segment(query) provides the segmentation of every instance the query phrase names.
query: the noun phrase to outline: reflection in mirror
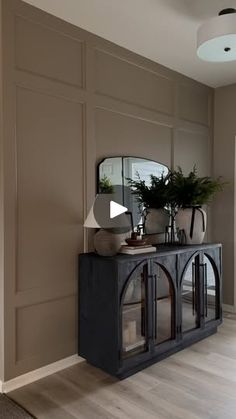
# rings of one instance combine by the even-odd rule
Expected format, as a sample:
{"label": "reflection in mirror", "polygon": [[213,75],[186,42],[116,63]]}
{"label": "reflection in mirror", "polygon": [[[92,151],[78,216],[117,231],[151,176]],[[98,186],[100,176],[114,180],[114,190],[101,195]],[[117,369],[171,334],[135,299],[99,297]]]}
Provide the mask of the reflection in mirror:
{"label": "reflection in mirror", "polygon": [[150,176],[151,174],[157,177],[161,177],[161,175],[167,175],[169,170],[167,166],[157,162],[143,158],[133,157],[121,157],[110,157],[103,160],[98,166],[98,176],[97,183],[98,181],[97,189],[98,193],[112,193],[112,187],[115,185],[121,185],[122,196],[118,197],[120,202],[126,207],[127,207],[132,211],[134,220],[139,220],[141,224],[141,211],[134,195],[126,192],[125,186],[128,186],[128,178],[136,181],[138,173],[140,179],[145,181],[146,185],[150,186]]}
{"label": "reflection in mirror", "polygon": [[[98,182],[97,193],[114,193],[114,185],[123,185],[122,172],[122,157],[115,157],[113,158],[109,158],[104,160],[98,167]],[[115,191],[117,196],[116,199],[120,202],[124,202],[122,190],[124,188],[120,188]]]}

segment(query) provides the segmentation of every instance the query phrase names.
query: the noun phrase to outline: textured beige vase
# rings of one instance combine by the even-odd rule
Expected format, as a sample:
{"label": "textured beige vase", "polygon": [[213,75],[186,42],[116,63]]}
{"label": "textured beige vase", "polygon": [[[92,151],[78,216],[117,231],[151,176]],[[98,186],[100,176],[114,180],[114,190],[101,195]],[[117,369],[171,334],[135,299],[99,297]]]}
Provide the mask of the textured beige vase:
{"label": "textured beige vase", "polygon": [[[205,211],[201,208],[195,208],[195,212],[193,208],[188,208],[184,209],[180,209],[176,216],[176,227],[180,230],[184,230],[184,239],[185,237],[184,244],[200,244],[203,242],[206,230],[207,222],[207,216]],[[193,224],[192,233],[192,238],[191,235],[191,223]],[[192,223],[193,218],[193,210],[194,212],[194,223]]]}
{"label": "textured beige vase", "polygon": [[145,224],[145,230],[146,234],[154,234],[165,233],[166,226],[168,226],[169,222],[169,216],[167,212],[163,209],[151,209],[151,208],[147,210],[147,214]]}
{"label": "textured beige vase", "polygon": [[97,253],[102,256],[112,256],[118,253],[119,249],[120,249],[122,240],[122,236],[118,234],[115,234],[104,229],[101,229],[95,234],[94,239],[94,246]]}

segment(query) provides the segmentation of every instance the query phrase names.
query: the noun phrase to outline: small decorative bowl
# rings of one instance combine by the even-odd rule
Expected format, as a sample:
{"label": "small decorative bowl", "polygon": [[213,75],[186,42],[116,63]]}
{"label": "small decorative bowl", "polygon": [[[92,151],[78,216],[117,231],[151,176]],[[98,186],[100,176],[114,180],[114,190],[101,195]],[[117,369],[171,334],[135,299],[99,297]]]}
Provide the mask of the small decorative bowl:
{"label": "small decorative bowl", "polygon": [[143,246],[147,244],[146,240],[142,239],[144,240],[128,239],[126,239],[126,243],[130,246],[134,246],[132,247],[138,246],[136,247],[140,246]]}

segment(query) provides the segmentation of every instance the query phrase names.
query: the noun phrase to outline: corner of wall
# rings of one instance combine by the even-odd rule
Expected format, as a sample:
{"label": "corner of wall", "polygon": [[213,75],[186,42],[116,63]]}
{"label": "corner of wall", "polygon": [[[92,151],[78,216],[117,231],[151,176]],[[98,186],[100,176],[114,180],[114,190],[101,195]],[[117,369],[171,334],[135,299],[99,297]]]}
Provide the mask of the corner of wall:
{"label": "corner of wall", "polygon": [[2,382],[4,379],[4,195],[3,162],[3,60],[2,56],[3,52],[2,31],[2,0],[0,0],[0,391],[2,391]]}
{"label": "corner of wall", "polygon": [[235,310],[236,298],[235,276],[236,270],[236,255],[235,242],[236,232],[235,227],[236,205],[235,191],[236,159],[235,140],[236,126],[234,110],[236,103],[236,85],[217,88],[215,91],[215,109],[214,132],[213,163],[213,173],[216,177],[221,176],[228,183],[220,194],[216,198],[213,205],[213,240],[223,243],[223,300],[225,304],[226,311],[231,311]]}

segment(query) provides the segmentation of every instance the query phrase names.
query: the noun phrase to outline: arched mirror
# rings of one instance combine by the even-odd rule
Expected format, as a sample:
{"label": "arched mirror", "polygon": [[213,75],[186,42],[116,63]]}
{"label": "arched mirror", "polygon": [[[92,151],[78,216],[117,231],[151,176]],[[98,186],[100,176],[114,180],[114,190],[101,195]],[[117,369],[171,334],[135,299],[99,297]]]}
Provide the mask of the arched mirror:
{"label": "arched mirror", "polygon": [[169,170],[167,166],[161,163],[143,158],[128,156],[120,156],[116,157],[107,157],[98,164],[97,177],[97,193],[111,193],[114,185],[121,185],[120,192],[122,196],[118,197],[120,203],[132,211],[134,220],[139,220],[141,217],[141,211],[134,195],[127,193],[125,186],[128,186],[128,179],[137,180],[137,174],[148,186],[150,183],[150,176],[151,174],[157,177],[161,177],[161,175],[167,175]]}

